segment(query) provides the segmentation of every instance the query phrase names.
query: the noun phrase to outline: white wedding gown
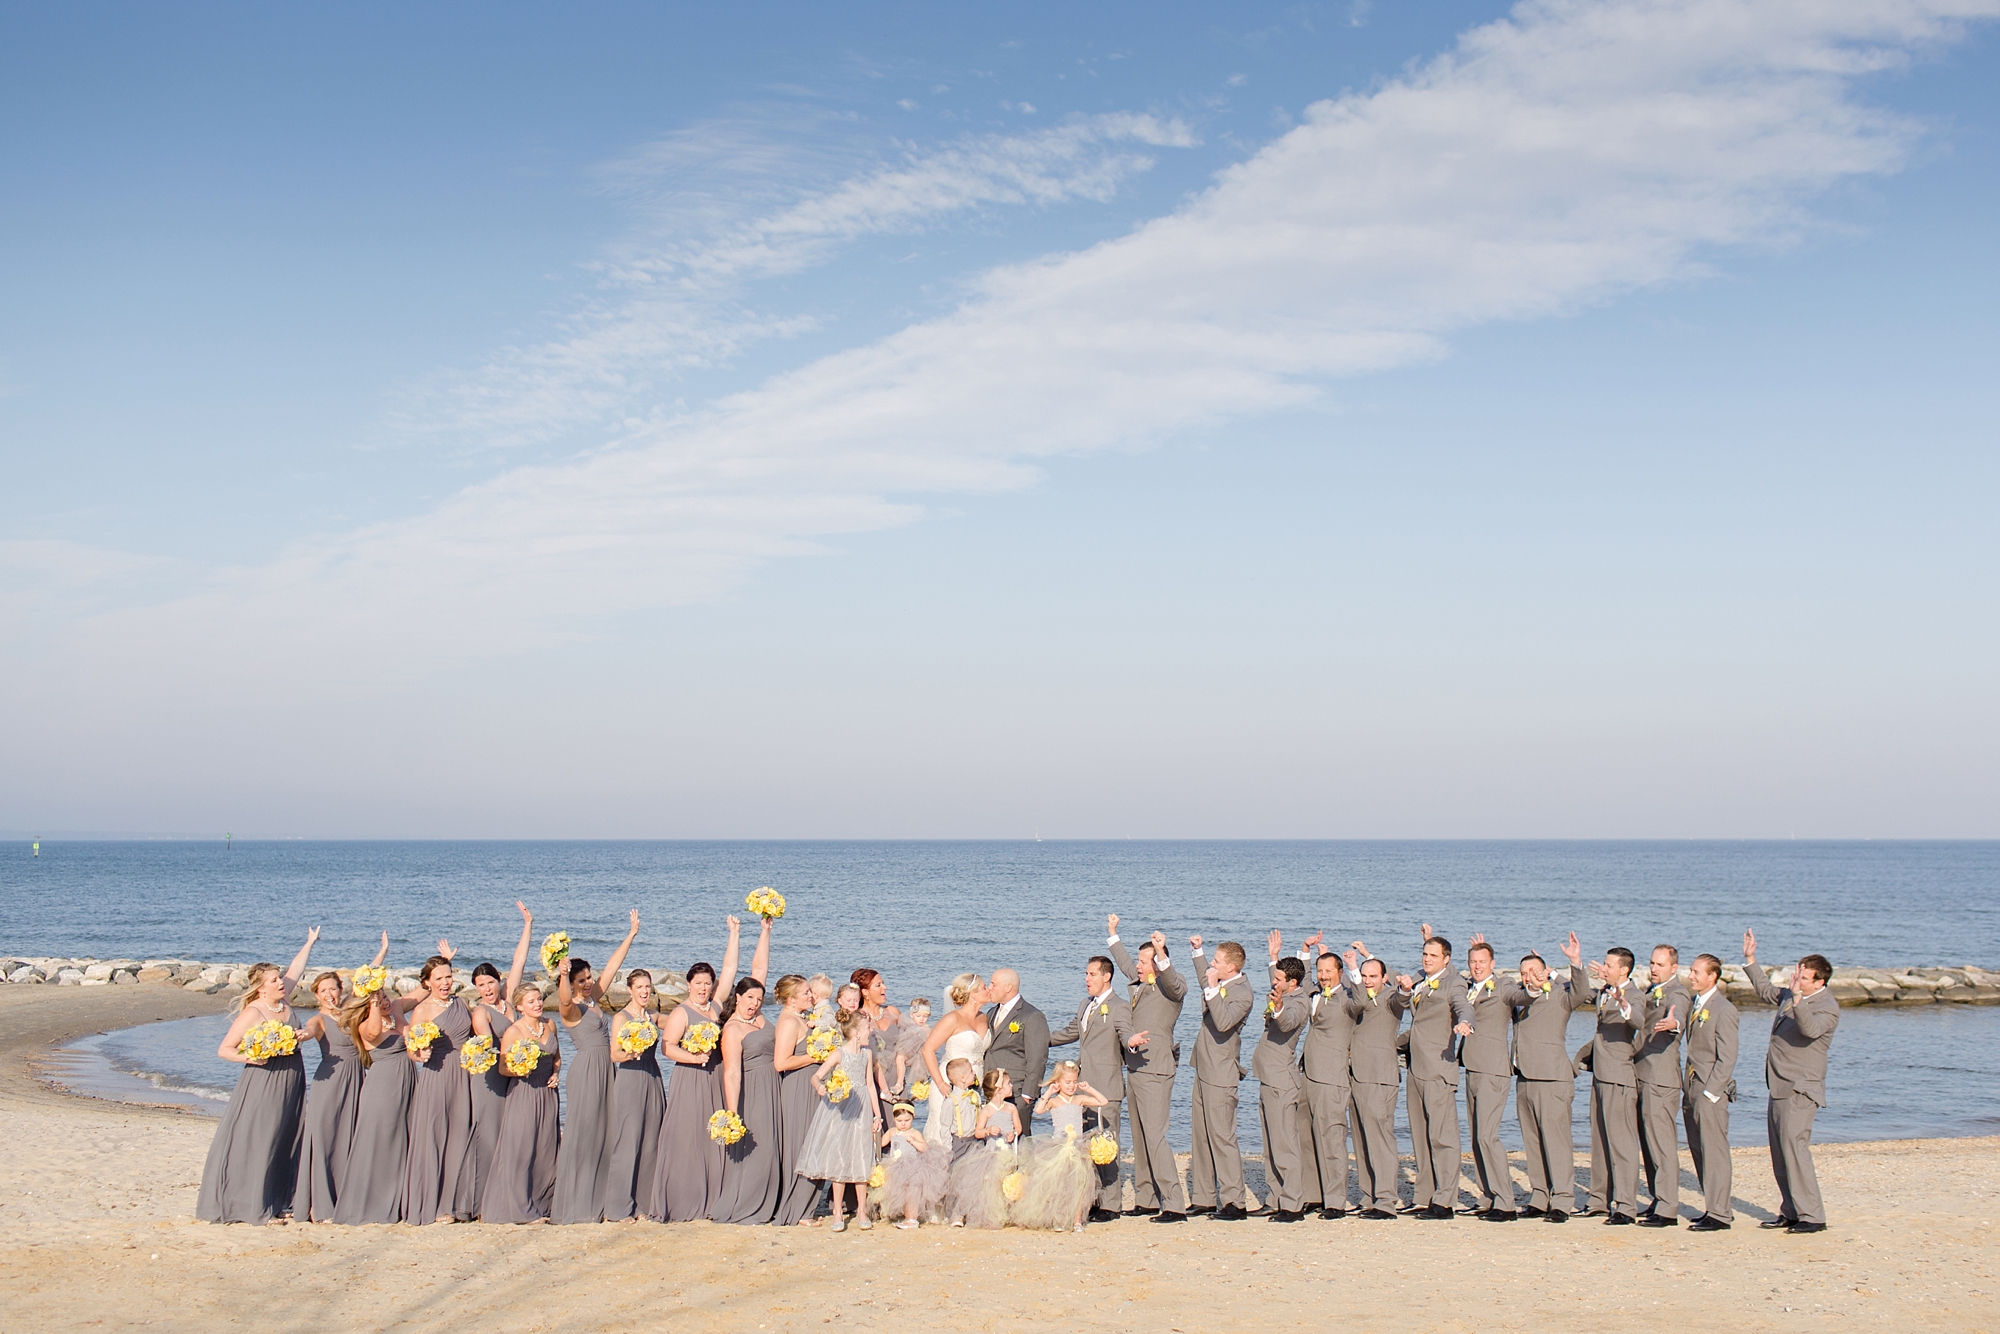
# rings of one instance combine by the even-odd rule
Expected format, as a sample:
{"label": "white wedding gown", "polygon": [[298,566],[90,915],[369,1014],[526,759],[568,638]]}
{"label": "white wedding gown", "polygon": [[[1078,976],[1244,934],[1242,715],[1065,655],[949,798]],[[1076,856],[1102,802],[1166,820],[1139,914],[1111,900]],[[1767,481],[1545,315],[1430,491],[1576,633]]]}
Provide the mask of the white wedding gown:
{"label": "white wedding gown", "polygon": [[[990,1032],[959,1031],[947,1038],[938,1053],[939,1071],[946,1071],[953,1060],[963,1058],[972,1064],[975,1087],[984,1074],[983,1058],[991,1040]],[[949,1148],[953,1137],[946,1110],[945,1086],[933,1081],[931,1096],[928,1102],[924,1134],[929,1141],[942,1147]]]}

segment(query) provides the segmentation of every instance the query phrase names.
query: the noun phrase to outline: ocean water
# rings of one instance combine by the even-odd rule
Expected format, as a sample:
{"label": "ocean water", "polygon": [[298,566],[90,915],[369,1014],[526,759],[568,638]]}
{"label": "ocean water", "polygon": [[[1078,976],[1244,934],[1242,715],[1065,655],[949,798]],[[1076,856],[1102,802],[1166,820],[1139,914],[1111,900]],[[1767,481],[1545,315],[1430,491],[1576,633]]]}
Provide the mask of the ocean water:
{"label": "ocean water", "polygon": [[[243,843],[81,842],[0,848],[0,953],[289,961],[309,924],[324,928],[314,964],[349,967],[372,958],[381,930],[390,931],[392,964],[417,964],[447,935],[467,965],[487,957],[505,965],[519,932],[516,898],[536,912],[535,936],[567,929],[579,954],[602,964],[635,907],[643,925],[628,964],[683,970],[697,958],[721,963],[727,913],[743,914],[742,895],[767,883],[789,896],[789,914],[776,926],[770,974],[882,970],[896,1002],[940,993],[953,974],[1015,966],[1030,1001],[1065,1019],[1082,999],[1082,962],[1105,947],[1104,913],[1119,912],[1128,942],[1158,927],[1184,967],[1189,933],[1244,942],[1261,985],[1264,933],[1281,928],[1288,948],[1316,929],[1342,945],[1359,937],[1397,968],[1415,970],[1423,921],[1463,945],[1480,930],[1509,962],[1530,947],[1554,959],[1563,934],[1576,929],[1590,958],[1619,943],[1643,954],[1660,941],[1737,960],[1744,926],[1755,927],[1766,962],[1818,951],[1840,964],[2000,964],[2000,843],[1322,842],[585,843],[549,842]],[[2000,1040],[2000,1008],[1925,1007],[1918,1010],[1847,1010],[1834,1048],[1831,1103],[1818,1132],[1828,1140],[1995,1133],[2000,1077],[1972,1056]],[[155,1025],[101,1038],[79,1056],[77,1077],[136,1092],[135,1075],[201,1099],[232,1084],[236,1070],[214,1057],[216,1019]],[[1732,1140],[1762,1143],[1762,1056],[1766,1022],[1747,1014]],[[1245,1081],[1241,1123],[1245,1148],[1258,1147],[1255,1083]],[[1194,1006],[1188,1006],[1178,1038],[1191,1046]],[[1572,1046],[1588,1034],[1588,1015],[1572,1019]],[[1186,1147],[1184,1087],[1175,1144]]]}

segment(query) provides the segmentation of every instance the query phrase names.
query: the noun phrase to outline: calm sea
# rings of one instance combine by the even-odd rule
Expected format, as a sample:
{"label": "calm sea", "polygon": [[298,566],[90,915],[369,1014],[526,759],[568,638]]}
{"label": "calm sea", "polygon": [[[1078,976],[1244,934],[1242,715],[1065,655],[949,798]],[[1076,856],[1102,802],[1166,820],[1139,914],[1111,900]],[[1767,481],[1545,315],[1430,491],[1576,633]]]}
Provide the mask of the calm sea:
{"label": "calm sea", "polygon": [[[789,915],[778,924],[771,974],[876,968],[887,974],[895,1001],[939,994],[958,971],[1017,967],[1029,1000],[1065,1019],[1080,1001],[1082,961],[1104,947],[1104,913],[1118,912],[1128,941],[1158,926],[1184,964],[1188,934],[1242,941],[1260,961],[1266,932],[1282,928],[1289,948],[1313,929],[1342,944],[1359,937],[1396,967],[1414,969],[1423,920],[1462,946],[1475,930],[1495,942],[1505,962],[1532,947],[1554,959],[1562,935],[1574,928],[1592,958],[1617,943],[1643,954],[1660,941],[1737,960],[1744,926],[1753,926],[1769,962],[1821,951],[1839,964],[2000,964],[2000,843],[1074,842],[833,843],[435,842],[349,843],[72,842],[0,853],[0,953],[288,961],[309,924],[325,930],[313,962],[330,967],[367,962],[386,928],[394,964],[416,964],[448,935],[468,962],[490,957],[504,966],[518,933],[517,897],[536,912],[536,934],[569,930],[579,954],[602,963],[635,907],[643,926],[629,964],[682,970],[698,958],[720,963],[726,913],[741,914],[746,891],[770,883],[789,896]],[[2000,1009],[1927,1007],[1917,1011],[1846,1010],[1834,1049],[1831,1102],[1818,1131],[1828,1141],[2000,1132],[2000,1074],[1976,1056],[2000,1041]],[[94,1039],[91,1060],[199,1094],[227,1088],[235,1069],[213,1058],[215,1020],[194,1020]],[[1763,1021],[1747,1015],[1734,1141],[1761,1144]],[[1258,1145],[1253,1083],[1246,1082],[1241,1135],[1247,1149]],[[1587,1036],[1587,1015],[1572,1020],[1572,1044]]]}

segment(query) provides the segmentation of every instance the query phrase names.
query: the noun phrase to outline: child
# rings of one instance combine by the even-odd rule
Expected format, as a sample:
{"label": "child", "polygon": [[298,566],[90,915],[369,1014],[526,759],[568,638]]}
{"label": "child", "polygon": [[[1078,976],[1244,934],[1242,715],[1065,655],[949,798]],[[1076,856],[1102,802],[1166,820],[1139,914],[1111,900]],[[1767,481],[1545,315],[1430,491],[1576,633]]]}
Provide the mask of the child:
{"label": "child", "polygon": [[833,1019],[834,1009],[833,1002],[834,984],[831,978],[824,974],[816,974],[808,980],[807,986],[813,996],[813,1003],[808,1012],[810,1027],[814,1030],[829,1030],[835,1027]]}
{"label": "child", "polygon": [[950,1086],[937,1097],[927,1133],[933,1143],[948,1152],[953,1165],[978,1143],[972,1137],[981,1104],[978,1091],[974,1084],[973,1066],[967,1058],[959,1057],[946,1062],[944,1070]]}
{"label": "child", "polygon": [[[853,1185],[858,1229],[869,1230],[865,1192],[876,1161],[875,1141],[882,1124],[880,1105],[876,1098],[869,1045],[871,1025],[865,1012],[842,1010],[836,1016],[844,1041],[810,1077],[811,1086],[821,1100],[815,1105],[800,1152],[797,1175],[832,1183],[833,1232],[846,1230],[843,1208],[848,1186]],[[827,1101],[828,1083],[837,1070],[845,1074],[849,1088],[841,1102]]]}
{"label": "child", "polygon": [[946,1211],[955,1226],[998,1228],[1006,1225],[1012,1204],[1024,1194],[1020,1155],[1015,1144],[1021,1130],[1018,1112],[1012,1104],[1012,1081],[1004,1070],[988,1070],[981,1084],[983,1102],[971,1133],[971,1140],[983,1142],[987,1148],[963,1154],[950,1169],[946,1198]]}
{"label": "child", "polygon": [[948,1151],[932,1146],[915,1127],[915,1108],[907,1102],[898,1102],[892,1109],[892,1128],[883,1136],[882,1146],[886,1155],[884,1184],[875,1199],[884,1218],[900,1213],[902,1217],[894,1226],[905,1230],[920,1227],[920,1217],[933,1216],[945,1193],[950,1164]]}
{"label": "child", "polygon": [[1082,1232],[1085,1216],[1098,1191],[1097,1167],[1089,1157],[1090,1138],[1083,1133],[1084,1110],[1104,1107],[1108,1100],[1081,1080],[1079,1065],[1073,1061],[1058,1062],[1035,1109],[1035,1114],[1049,1114],[1055,1131],[1047,1142],[1037,1144],[1032,1151],[1026,1189],[1014,1210],[1014,1221],[1023,1226]]}
{"label": "child", "polygon": [[908,1078],[913,1068],[920,1079],[924,1078],[921,1054],[922,1048],[929,1035],[931,1008],[928,998],[917,997],[911,1001],[905,1012],[904,1019],[897,1032],[894,1060],[894,1088],[899,1092],[909,1088]]}

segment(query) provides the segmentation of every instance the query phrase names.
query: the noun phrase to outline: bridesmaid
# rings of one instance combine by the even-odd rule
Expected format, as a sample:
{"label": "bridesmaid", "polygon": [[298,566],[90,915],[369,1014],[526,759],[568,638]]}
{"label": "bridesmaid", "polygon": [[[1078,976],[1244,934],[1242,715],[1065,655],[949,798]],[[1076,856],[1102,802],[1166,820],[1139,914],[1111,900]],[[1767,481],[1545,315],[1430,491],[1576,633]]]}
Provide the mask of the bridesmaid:
{"label": "bridesmaid", "polygon": [[[558,1165],[552,1220],[559,1224],[603,1222],[609,1162],[606,1150],[609,1132],[611,1080],[610,1033],[606,1015],[597,1003],[605,993],[586,960],[571,957],[558,966],[557,989],[560,1019],[570,1038],[572,1059],[566,1080],[564,1151]],[[614,979],[639,931],[639,915],[632,909],[628,932],[607,963],[605,977]]]}
{"label": "bridesmaid", "polygon": [[[519,987],[530,945],[533,918],[522,901],[516,902],[523,919],[523,929],[514,954],[510,971],[503,983],[497,967],[490,962],[483,962],[473,971],[473,984],[479,999],[471,1008],[473,1033],[492,1038],[496,1045],[518,1015],[508,999]],[[472,1111],[472,1156],[475,1199],[482,1199],[487,1172],[497,1138],[509,1082],[498,1061],[484,1073],[471,1077]]]}
{"label": "bridesmaid", "polygon": [[[719,1051],[698,1054],[686,1051],[679,1043],[691,1025],[701,1023],[721,1024],[725,1019],[714,1003],[717,992],[733,985],[739,957],[740,921],[733,916],[727,918],[729,936],[720,983],[713,967],[702,961],[691,966],[687,973],[688,997],[662,1024],[657,1050],[675,1064],[668,1086],[655,1177],[655,1202],[660,1222],[708,1218],[719,1200],[724,1158],[722,1147],[708,1136],[710,1115],[723,1108]],[[766,920],[752,969],[761,978],[768,953],[770,922]]]}
{"label": "bridesmaid", "polygon": [[720,1039],[725,1107],[741,1116],[747,1133],[735,1144],[726,1148],[721,1196],[713,1216],[718,1223],[763,1224],[773,1221],[781,1198],[782,1145],[780,1077],[774,1067],[775,1027],[763,1016],[764,982],[755,976],[742,979],[734,987],[734,1007]]}
{"label": "bridesmaid", "polygon": [[246,1031],[267,1020],[289,1025],[294,1017],[287,1000],[303,976],[320,930],[309,929],[305,944],[282,974],[272,963],[253,964],[239,1012],[216,1051],[219,1058],[244,1066],[208,1153],[197,1203],[197,1218],[211,1222],[282,1223],[296,1188],[301,1147],[305,1078],[302,1053],[263,1059],[247,1058],[237,1049]]}
{"label": "bridesmaid", "polygon": [[650,972],[635,968],[628,976],[629,1003],[613,1016],[611,1031],[612,1091],[610,1132],[608,1137],[605,1212],[606,1221],[627,1222],[658,1216],[661,1211],[654,1195],[658,1148],[665,1103],[665,1090],[658,1064],[658,1042],[635,1056],[618,1048],[618,1037],[629,1024],[653,1021],[650,1012],[654,990]]}
{"label": "bridesmaid", "polygon": [[[341,1027],[343,985],[338,972],[329,970],[316,977],[311,986],[319,1008],[300,1031],[300,1042],[318,1041],[321,1058],[308,1086],[303,1153],[292,1212],[297,1221],[330,1222],[337,1207],[337,1189],[348,1160],[364,1067],[349,1035]],[[379,967],[386,956],[389,942],[386,930],[370,967]]]}
{"label": "bridesmaid", "polygon": [[459,1047],[472,1031],[472,1017],[463,1003],[453,995],[455,980],[450,942],[439,940],[440,953],[427,960],[420,976],[421,999],[408,1018],[411,1027],[424,1022],[434,1022],[441,1033],[420,1060],[418,1049],[409,1046],[405,1028],[406,1057],[419,1065],[410,1108],[408,1163],[405,1190],[405,1221],[419,1225],[471,1220],[478,1210],[471,1150],[471,1079],[460,1063]]}
{"label": "bridesmaid", "polygon": [[796,1175],[802,1143],[818,1098],[809,1079],[817,1065],[805,1052],[812,1029],[810,1017],[817,998],[805,977],[788,974],[777,981],[771,992],[780,1006],[774,1033],[774,1068],[781,1078],[781,1160],[780,1165],[781,1197],[774,1221],[782,1225],[814,1226],[824,1185]]}
{"label": "bridesmaid", "polygon": [[339,1180],[334,1222],[347,1225],[402,1222],[409,1136],[409,1108],[418,1068],[404,1056],[403,1027],[406,1012],[422,1000],[421,993],[391,1002],[385,991],[378,991],[350,999],[343,1008],[341,1026],[358,1052],[358,1062],[365,1072],[346,1170]]}
{"label": "bridesmaid", "polygon": [[879,1091],[884,1095],[885,1105],[888,1094],[901,1095],[902,1087],[890,1088],[889,1081],[893,1076],[897,1043],[900,1036],[901,1012],[889,1003],[886,979],[880,972],[871,968],[859,968],[851,973],[850,980],[860,991],[860,1011],[869,1015],[872,1030],[871,1047]]}
{"label": "bridesmaid", "polygon": [[560,1109],[556,1075],[560,1064],[557,1025],[543,1013],[543,999],[538,985],[526,983],[516,989],[512,1000],[522,1016],[505,1032],[501,1045],[503,1070],[505,1051],[518,1041],[534,1041],[542,1050],[530,1074],[509,1078],[510,1088],[480,1216],[485,1223],[538,1223],[548,1221],[557,1186],[559,1169]]}

